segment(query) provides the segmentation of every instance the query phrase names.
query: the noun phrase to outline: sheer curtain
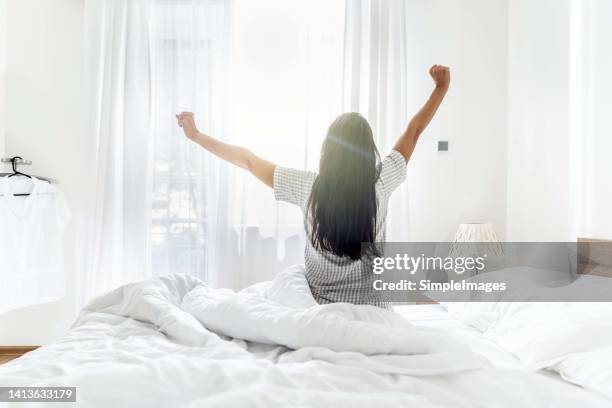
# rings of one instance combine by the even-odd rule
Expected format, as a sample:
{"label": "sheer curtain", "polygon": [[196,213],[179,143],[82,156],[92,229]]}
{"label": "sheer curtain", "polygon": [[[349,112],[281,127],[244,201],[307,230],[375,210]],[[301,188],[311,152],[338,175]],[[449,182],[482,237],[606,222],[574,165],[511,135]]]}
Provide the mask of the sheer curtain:
{"label": "sheer curtain", "polygon": [[84,129],[85,170],[93,176],[81,220],[79,304],[95,295],[127,282],[167,273],[190,273],[214,283],[216,275],[209,273],[218,261],[216,248],[230,245],[231,236],[228,232],[229,190],[232,174],[218,161],[213,160],[184,138],[175,124],[174,115],[179,110],[193,110],[201,119],[201,130],[225,139],[227,135],[227,63],[229,43],[230,2],[214,1],[170,2],[161,0],[88,0],[85,4],[86,68],[86,91],[87,113]]}
{"label": "sheer curtain", "polygon": [[[172,2],[163,0],[86,0],[87,85],[88,113],[85,130],[86,168],[94,176],[82,224],[81,296],[83,300],[126,282],[169,273],[191,273],[217,286],[237,288],[272,277],[285,266],[303,261],[304,234],[300,209],[275,201],[271,190],[243,171],[226,164],[187,140],[175,123],[174,114],[182,110],[194,111],[200,130],[227,142],[243,145],[280,165],[316,169],[322,140],[331,121],[345,110],[360,111],[371,121],[383,155],[406,125],[405,13],[402,1],[282,0],[190,0]],[[403,199],[396,200],[402,218],[407,213]],[[389,228],[390,235],[400,239],[406,231]]]}
{"label": "sheer curtain", "polygon": [[159,0],[149,0],[149,30],[151,59],[150,66],[152,90],[152,161],[150,165],[150,174],[152,186],[151,243],[151,274],[189,273],[215,284],[219,283],[215,270],[232,270],[230,253],[235,257],[238,249],[237,239],[229,227],[229,211],[233,204],[230,190],[234,175],[229,166],[203,152],[201,148],[185,138],[173,119],[175,114],[183,110],[195,112],[201,131],[228,141],[228,68],[230,43],[231,3],[226,1],[201,1],[171,2]]}
{"label": "sheer curtain", "polygon": [[574,228],[569,239],[573,240],[577,237],[612,239],[612,219],[609,215],[612,204],[612,184],[609,179],[612,172],[612,163],[609,152],[612,151],[612,105],[610,97],[612,90],[612,49],[608,41],[612,36],[612,26],[609,19],[612,14],[612,3],[605,0],[582,1],[575,0],[571,1],[570,59],[570,165],[572,201],[572,211],[569,222]]}
{"label": "sheer curtain", "polygon": [[143,1],[119,0],[86,0],[85,5],[85,46],[86,68],[84,85],[86,110],[83,128],[83,170],[90,178],[89,190],[82,193],[84,210],[78,217],[81,249],[77,247],[79,271],[77,275],[77,300],[80,305],[92,296],[129,281],[141,279],[150,268],[149,243],[144,237],[149,235],[150,216],[149,171],[151,144],[151,88],[147,6]]}
{"label": "sheer curtain", "polygon": [[[349,0],[346,4],[343,73],[343,111],[358,111],[368,119],[372,127],[380,153],[384,156],[389,153],[407,124],[408,114],[408,73],[406,1],[400,0],[367,0],[353,1]],[[408,241],[410,237],[409,232],[409,207],[407,182],[403,184],[395,193],[390,205],[387,223],[387,241]]]}
{"label": "sheer curtain", "polygon": [[[344,1],[315,0],[306,2],[297,0],[282,1],[276,0],[252,1],[234,1],[232,60],[230,70],[232,78],[231,140],[280,165],[313,169],[317,169],[320,147],[328,125],[341,111],[341,90],[344,8]],[[233,227],[240,240],[239,264],[230,272],[231,278],[238,287],[271,277],[285,266],[303,261],[304,234],[300,210],[288,204],[275,202],[271,190],[243,171],[237,171],[232,194],[238,200],[233,208]]]}

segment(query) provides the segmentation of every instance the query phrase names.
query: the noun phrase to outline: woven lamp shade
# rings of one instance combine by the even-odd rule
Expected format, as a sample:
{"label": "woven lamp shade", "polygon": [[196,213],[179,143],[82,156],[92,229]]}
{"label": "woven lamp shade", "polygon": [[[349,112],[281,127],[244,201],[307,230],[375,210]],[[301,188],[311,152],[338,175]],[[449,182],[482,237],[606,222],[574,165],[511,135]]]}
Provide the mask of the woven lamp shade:
{"label": "woven lamp shade", "polygon": [[461,223],[456,233],[449,255],[450,257],[481,256],[486,255],[492,257],[500,257],[504,255],[503,247],[493,227],[490,223]]}

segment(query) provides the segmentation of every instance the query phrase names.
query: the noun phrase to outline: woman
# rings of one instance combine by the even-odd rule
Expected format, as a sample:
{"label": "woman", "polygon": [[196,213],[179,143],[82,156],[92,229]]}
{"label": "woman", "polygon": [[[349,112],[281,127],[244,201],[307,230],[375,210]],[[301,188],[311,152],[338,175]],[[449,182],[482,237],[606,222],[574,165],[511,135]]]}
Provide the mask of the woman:
{"label": "woman", "polygon": [[435,89],[421,110],[414,116],[388,156],[381,161],[373,137],[372,131],[366,119],[357,113],[344,113],[331,124],[322,148],[318,174],[303,170],[297,170],[278,166],[257,156],[247,149],[227,144],[199,132],[191,112],[183,112],[176,116],[187,137],[215,155],[249,171],[265,184],[274,189],[275,198],[300,206],[304,214],[305,228],[309,241],[305,250],[305,274],[313,295],[319,303],[346,302],[360,304],[386,305],[372,286],[373,276],[367,260],[375,247],[361,244],[380,242],[385,240],[385,221],[390,194],[406,179],[406,165],[410,158],[420,135],[430,122],[447,92],[450,81],[450,73],[447,67],[434,65],[429,72],[435,83]]}

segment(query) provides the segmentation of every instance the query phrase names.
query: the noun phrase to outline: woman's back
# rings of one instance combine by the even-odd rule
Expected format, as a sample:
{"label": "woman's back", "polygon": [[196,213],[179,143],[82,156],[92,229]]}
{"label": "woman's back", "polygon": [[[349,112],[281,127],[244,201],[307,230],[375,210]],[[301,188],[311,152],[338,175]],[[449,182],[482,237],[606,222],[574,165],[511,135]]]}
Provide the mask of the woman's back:
{"label": "woman's back", "polygon": [[[305,258],[306,276],[313,295],[319,303],[345,302],[357,304],[368,304],[384,306],[384,302],[381,298],[379,293],[373,289],[374,276],[370,268],[360,259],[354,260],[347,256],[338,256],[331,252],[323,249],[314,247],[310,238],[305,249]],[[385,223],[388,201],[392,193],[406,178],[406,163],[404,157],[398,151],[394,150],[382,160],[378,178],[375,183],[376,204],[375,241],[381,242],[385,241]],[[305,226],[312,222],[309,210],[310,197],[317,175],[313,172],[276,166],[273,185],[275,198],[298,206],[302,209],[305,219]],[[340,201],[344,197],[335,197]],[[310,228],[306,228],[308,234]]]}

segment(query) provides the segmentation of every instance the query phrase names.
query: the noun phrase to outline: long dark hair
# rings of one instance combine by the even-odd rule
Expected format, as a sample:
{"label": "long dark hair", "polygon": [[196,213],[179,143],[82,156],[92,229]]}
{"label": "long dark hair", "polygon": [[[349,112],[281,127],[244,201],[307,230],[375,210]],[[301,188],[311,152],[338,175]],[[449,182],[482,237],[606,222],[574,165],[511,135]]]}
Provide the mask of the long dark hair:
{"label": "long dark hair", "polygon": [[365,118],[357,113],[344,113],[334,120],[323,143],[318,175],[313,185],[308,204],[307,231],[313,247],[328,251],[338,256],[357,260],[363,256],[362,243],[374,243],[376,236],[377,205],[375,187],[380,171],[380,157],[374,141],[371,127]]}

